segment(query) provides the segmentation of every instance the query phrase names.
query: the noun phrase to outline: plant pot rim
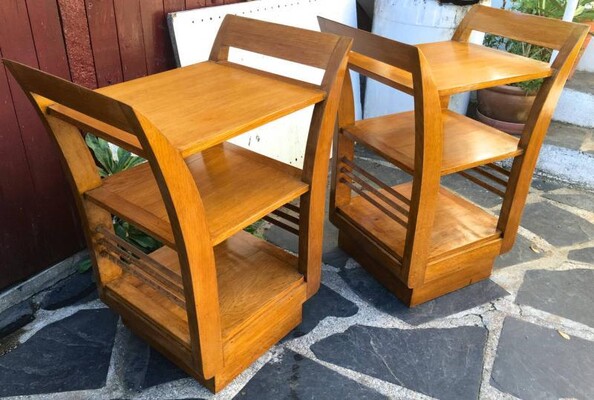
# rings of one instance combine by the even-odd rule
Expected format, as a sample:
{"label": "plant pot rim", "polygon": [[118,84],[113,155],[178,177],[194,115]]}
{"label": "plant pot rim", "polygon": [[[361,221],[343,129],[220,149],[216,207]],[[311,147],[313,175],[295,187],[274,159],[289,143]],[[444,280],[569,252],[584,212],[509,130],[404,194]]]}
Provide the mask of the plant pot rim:
{"label": "plant pot rim", "polygon": [[526,123],[508,122],[492,118],[484,115],[478,109],[476,110],[477,114],[478,120],[490,126],[507,133],[512,135],[521,136]]}
{"label": "plant pot rim", "polygon": [[534,97],[537,95],[535,94],[528,94],[522,89],[518,87],[509,85],[500,85],[496,86],[483,89],[481,90],[484,90],[496,92],[504,94],[514,95],[517,96]]}

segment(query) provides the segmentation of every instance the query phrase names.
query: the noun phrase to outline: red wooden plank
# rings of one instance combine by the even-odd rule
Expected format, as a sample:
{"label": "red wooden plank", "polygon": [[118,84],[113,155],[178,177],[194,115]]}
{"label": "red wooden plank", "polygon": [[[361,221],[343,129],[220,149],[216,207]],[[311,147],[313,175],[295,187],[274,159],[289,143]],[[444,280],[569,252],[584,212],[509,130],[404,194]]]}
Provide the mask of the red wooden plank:
{"label": "red wooden plank", "polygon": [[207,6],[206,5],[207,0],[186,0],[185,3],[186,10],[199,8]]}
{"label": "red wooden plank", "polygon": [[97,79],[97,85],[100,87],[105,86],[123,81],[123,77],[118,40],[114,7],[113,0],[86,0],[86,6],[88,22]]}
{"label": "red wooden plank", "polygon": [[70,69],[71,78],[73,82],[90,88],[97,88],[97,83],[89,30],[85,5],[85,0],[58,0],[60,14],[64,38]]}
{"label": "red wooden plank", "polygon": [[45,71],[69,80],[70,75],[66,52],[58,8],[57,0],[27,0],[26,2],[38,61],[40,68]]}
{"label": "red wooden plank", "polygon": [[139,0],[114,0],[114,6],[121,60],[124,80],[129,80],[147,75],[147,70],[143,32],[141,13]]}
{"label": "red wooden plank", "polygon": [[164,11],[166,14],[168,13],[185,10],[185,0],[165,0],[163,1],[164,7]]}
{"label": "red wooden plank", "polygon": [[[7,240],[11,242],[27,241],[32,245],[31,260],[25,265],[13,265],[13,279],[17,275],[25,277],[24,272],[30,273],[44,268],[74,253],[80,246],[80,241],[73,216],[71,197],[65,183],[56,151],[32,106],[14,79],[10,76],[8,83],[16,115],[29,169],[19,172],[24,176],[30,173],[32,179],[31,186],[34,192],[30,198],[21,198],[22,207],[31,207],[32,219],[24,234],[7,233]],[[4,56],[37,67],[38,63],[27,8],[25,2],[0,2],[0,45]],[[19,260],[19,255],[11,255],[10,260]]]}
{"label": "red wooden plank", "polygon": [[162,0],[143,0],[140,5],[146,60],[146,65],[148,74],[152,74],[163,71],[169,68],[168,36],[166,16],[164,9]]}
{"label": "red wooden plank", "polygon": [[[0,127],[0,172],[0,261],[0,289],[20,280],[34,272],[32,255],[36,253],[32,241],[25,239],[30,232],[30,227],[34,225],[32,200],[35,196],[24,149],[7,79],[6,71],[3,65],[0,65]],[[2,36],[0,36],[0,47],[2,44]]]}

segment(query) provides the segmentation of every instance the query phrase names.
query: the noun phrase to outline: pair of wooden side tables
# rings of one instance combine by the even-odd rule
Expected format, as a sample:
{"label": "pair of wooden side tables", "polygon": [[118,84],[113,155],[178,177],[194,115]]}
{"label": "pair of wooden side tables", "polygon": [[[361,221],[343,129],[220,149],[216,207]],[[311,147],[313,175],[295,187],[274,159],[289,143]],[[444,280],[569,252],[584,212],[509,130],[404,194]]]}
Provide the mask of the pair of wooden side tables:
{"label": "pair of wooden side tables", "polygon": [[[35,106],[60,151],[75,196],[93,261],[101,299],[120,314],[126,325],[212,391],[218,391],[301,322],[302,304],[317,292],[320,284],[324,206],[330,150],[334,133],[331,220],[340,228],[339,244],[408,305],[417,304],[489,276],[494,258],[512,246],[538,153],[555,104],[586,32],[581,26],[477,6],[465,18],[452,41],[411,47],[320,18],[323,34],[234,16],[224,19],[209,61],[92,91],[12,61],[3,60]],[[454,93],[535,78],[546,78],[526,128],[520,140],[446,110],[449,96]],[[314,108],[302,170],[225,142],[236,135],[313,104]],[[349,68],[415,96],[415,111],[355,122]],[[495,180],[503,190],[473,179],[504,196],[499,220],[440,186],[440,176],[470,169],[484,177],[505,176]],[[311,84],[229,62],[228,53],[232,46],[325,70],[320,84]],[[146,163],[102,180],[79,130],[92,133],[147,159]],[[553,66],[466,43],[473,28],[561,50]],[[390,187],[353,162],[354,141],[368,147],[413,176],[410,184]],[[263,217],[299,236],[299,256],[294,256],[242,230]],[[163,247],[147,255],[114,234],[112,220],[114,214],[163,242]],[[511,172],[492,163],[514,156]]]}

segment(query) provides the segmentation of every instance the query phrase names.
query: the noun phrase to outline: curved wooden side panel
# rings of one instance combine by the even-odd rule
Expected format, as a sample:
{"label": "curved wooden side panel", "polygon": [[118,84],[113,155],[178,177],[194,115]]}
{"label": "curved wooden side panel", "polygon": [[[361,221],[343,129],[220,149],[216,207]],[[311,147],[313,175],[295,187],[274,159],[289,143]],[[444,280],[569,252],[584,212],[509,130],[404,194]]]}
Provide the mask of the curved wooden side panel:
{"label": "curved wooden side panel", "polygon": [[330,55],[328,64],[320,87],[327,93],[326,99],[315,106],[307,140],[302,175],[302,180],[310,185],[310,190],[300,198],[299,243],[299,270],[305,277],[307,284],[307,294],[308,298],[317,292],[320,287],[325,200],[330,152],[335,128],[342,87],[346,72],[348,59],[347,55],[351,48],[353,41],[349,38],[340,37]]}
{"label": "curved wooden side panel", "polygon": [[153,124],[137,112],[130,116],[130,124],[137,124],[138,137],[147,154],[154,175],[160,188],[172,227],[180,262],[190,333],[192,342],[194,362],[207,380],[223,367],[223,357],[217,279],[214,255],[202,201],[195,183],[182,156],[157,129]]}
{"label": "curved wooden side panel", "polygon": [[417,65],[411,68],[413,79],[415,110],[415,151],[413,180],[405,248],[403,258],[403,278],[409,287],[413,288],[424,282],[426,266],[429,258],[429,251],[440,183],[440,175],[443,151],[443,125],[440,99],[427,61],[419,49],[417,57]]}
{"label": "curved wooden side panel", "polygon": [[523,154],[514,159],[498,223],[498,229],[503,233],[502,254],[512,249],[515,240],[534,171],[543,142],[547,132],[556,106],[562,91],[588,32],[588,27],[583,25],[567,23],[572,27],[572,31],[562,46],[552,66],[556,71],[554,75],[545,80],[537,95],[524,128],[518,147],[524,150]]}

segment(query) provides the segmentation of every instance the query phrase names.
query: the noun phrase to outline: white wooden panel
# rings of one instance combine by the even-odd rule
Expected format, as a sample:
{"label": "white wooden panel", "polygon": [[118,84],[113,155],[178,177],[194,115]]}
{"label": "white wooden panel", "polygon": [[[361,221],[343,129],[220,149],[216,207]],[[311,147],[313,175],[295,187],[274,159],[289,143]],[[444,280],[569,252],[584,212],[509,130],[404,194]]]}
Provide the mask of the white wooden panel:
{"label": "white wooden panel", "polygon": [[[225,15],[232,14],[313,30],[319,31],[317,16],[321,16],[356,27],[356,0],[258,0],[249,2],[171,13],[168,17],[170,31],[178,65],[183,66],[207,60],[216,34]],[[313,107],[303,110],[260,127],[231,140],[231,142],[284,162],[298,167],[302,166],[307,135]],[[322,70],[231,48],[229,59],[235,62],[306,81],[316,83],[321,82]],[[358,75],[352,74],[355,99],[360,99]],[[361,104],[357,100],[356,105],[357,119],[361,114]]]}

